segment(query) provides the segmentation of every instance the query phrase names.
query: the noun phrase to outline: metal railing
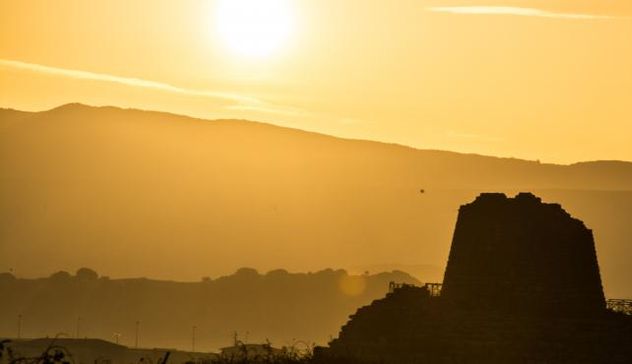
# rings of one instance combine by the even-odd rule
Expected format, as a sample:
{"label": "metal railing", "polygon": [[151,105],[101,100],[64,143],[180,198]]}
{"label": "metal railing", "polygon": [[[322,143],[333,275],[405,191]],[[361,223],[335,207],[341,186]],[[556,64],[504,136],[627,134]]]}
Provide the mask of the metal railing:
{"label": "metal railing", "polygon": [[[400,283],[392,281],[389,284],[389,293],[392,293],[397,290],[402,288],[411,287],[423,288],[427,289],[431,297],[437,297],[441,296],[442,283],[426,283],[422,286],[417,286],[413,284],[404,283]],[[606,305],[607,309],[615,312],[619,312],[628,315],[632,315],[632,299],[606,299]]]}
{"label": "metal railing", "polygon": [[442,283],[426,283],[424,286],[429,290],[430,296],[434,297],[438,297],[441,295],[442,287]]}
{"label": "metal railing", "polygon": [[609,310],[617,312],[620,312],[627,315],[632,315],[632,299],[607,299],[606,302],[606,306]]}
{"label": "metal railing", "polygon": [[[422,287],[428,290],[431,297],[438,297],[441,293],[442,283],[425,283]],[[419,288],[420,287],[413,284],[399,283],[392,281],[389,284],[389,293],[393,293],[395,290],[407,287],[415,287]]]}
{"label": "metal railing", "polygon": [[389,283],[389,293],[392,293],[397,290],[406,287],[418,287],[414,284],[400,283],[392,281],[390,282]]}

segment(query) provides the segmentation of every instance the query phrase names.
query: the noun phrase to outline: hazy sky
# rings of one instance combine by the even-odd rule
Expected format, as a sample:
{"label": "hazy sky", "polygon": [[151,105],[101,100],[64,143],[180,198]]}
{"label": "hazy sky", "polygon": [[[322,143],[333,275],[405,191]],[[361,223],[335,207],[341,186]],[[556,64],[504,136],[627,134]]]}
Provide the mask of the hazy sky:
{"label": "hazy sky", "polygon": [[162,110],[207,118],[246,118],[342,136],[386,141],[416,146],[565,163],[597,159],[632,159],[632,0],[461,1],[307,0],[163,0],[70,0],[60,1],[0,0],[0,106],[28,110],[43,110],[71,102]]}

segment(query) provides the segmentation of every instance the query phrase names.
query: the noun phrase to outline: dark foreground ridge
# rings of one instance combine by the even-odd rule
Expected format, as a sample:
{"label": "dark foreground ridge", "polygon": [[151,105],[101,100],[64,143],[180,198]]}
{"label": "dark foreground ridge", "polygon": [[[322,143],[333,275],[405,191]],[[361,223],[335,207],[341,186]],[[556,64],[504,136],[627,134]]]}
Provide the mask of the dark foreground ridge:
{"label": "dark foreground ridge", "polygon": [[327,348],[317,350],[317,357],[342,360],[389,363],[524,363],[632,363],[632,317],[607,309],[602,288],[592,232],[579,220],[573,218],[557,204],[546,204],[530,193],[522,193],[513,198],[500,194],[482,194],[472,203],[460,207],[449,258],[440,294],[435,284],[418,287],[396,284],[386,297],[358,310]]}

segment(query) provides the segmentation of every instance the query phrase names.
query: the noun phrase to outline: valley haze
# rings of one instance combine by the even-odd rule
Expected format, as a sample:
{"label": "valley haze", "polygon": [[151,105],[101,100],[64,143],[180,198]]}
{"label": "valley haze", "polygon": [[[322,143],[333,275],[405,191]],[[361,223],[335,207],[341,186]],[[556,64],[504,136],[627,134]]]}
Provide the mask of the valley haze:
{"label": "valley haze", "polygon": [[13,270],[18,277],[42,277],[60,270],[73,271],[85,265],[113,277],[147,277],[172,280],[192,281],[229,274],[246,265],[264,272],[280,268],[296,272],[317,271],[328,268],[344,268],[355,273],[402,269],[423,281],[441,281],[458,206],[484,191],[508,192],[532,191],[547,201],[560,203],[594,230],[606,295],[610,297],[632,296],[629,282],[632,277],[629,217],[632,213],[632,163],[621,161],[595,161],[564,165],[415,148],[364,140],[352,140],[243,120],[205,120],[158,112],[69,104],[48,111],[30,112],[0,109],[0,210],[0,271]]}

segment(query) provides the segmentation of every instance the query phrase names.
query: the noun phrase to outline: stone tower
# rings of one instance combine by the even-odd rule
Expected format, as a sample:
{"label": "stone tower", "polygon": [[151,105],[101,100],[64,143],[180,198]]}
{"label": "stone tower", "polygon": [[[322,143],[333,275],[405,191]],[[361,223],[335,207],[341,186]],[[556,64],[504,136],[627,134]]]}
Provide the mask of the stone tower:
{"label": "stone tower", "polygon": [[442,299],[456,307],[467,309],[488,310],[512,314],[561,317],[592,316],[605,312],[605,303],[592,233],[581,221],[573,218],[557,204],[543,204],[539,198],[529,193],[520,193],[514,198],[509,198],[500,193],[487,193],[479,196],[475,201],[460,207],[443,284]]}
{"label": "stone tower", "polygon": [[606,309],[592,233],[581,221],[573,218],[557,204],[546,204],[530,193],[522,193],[513,198],[497,193],[480,195],[475,201],[460,207],[441,293],[436,295],[427,285],[420,287],[403,286],[390,291],[385,297],[359,309],[341,329],[338,337],[330,342],[328,347],[315,350],[315,358],[322,364],[375,363],[402,364],[433,363],[632,363],[632,317]]}

